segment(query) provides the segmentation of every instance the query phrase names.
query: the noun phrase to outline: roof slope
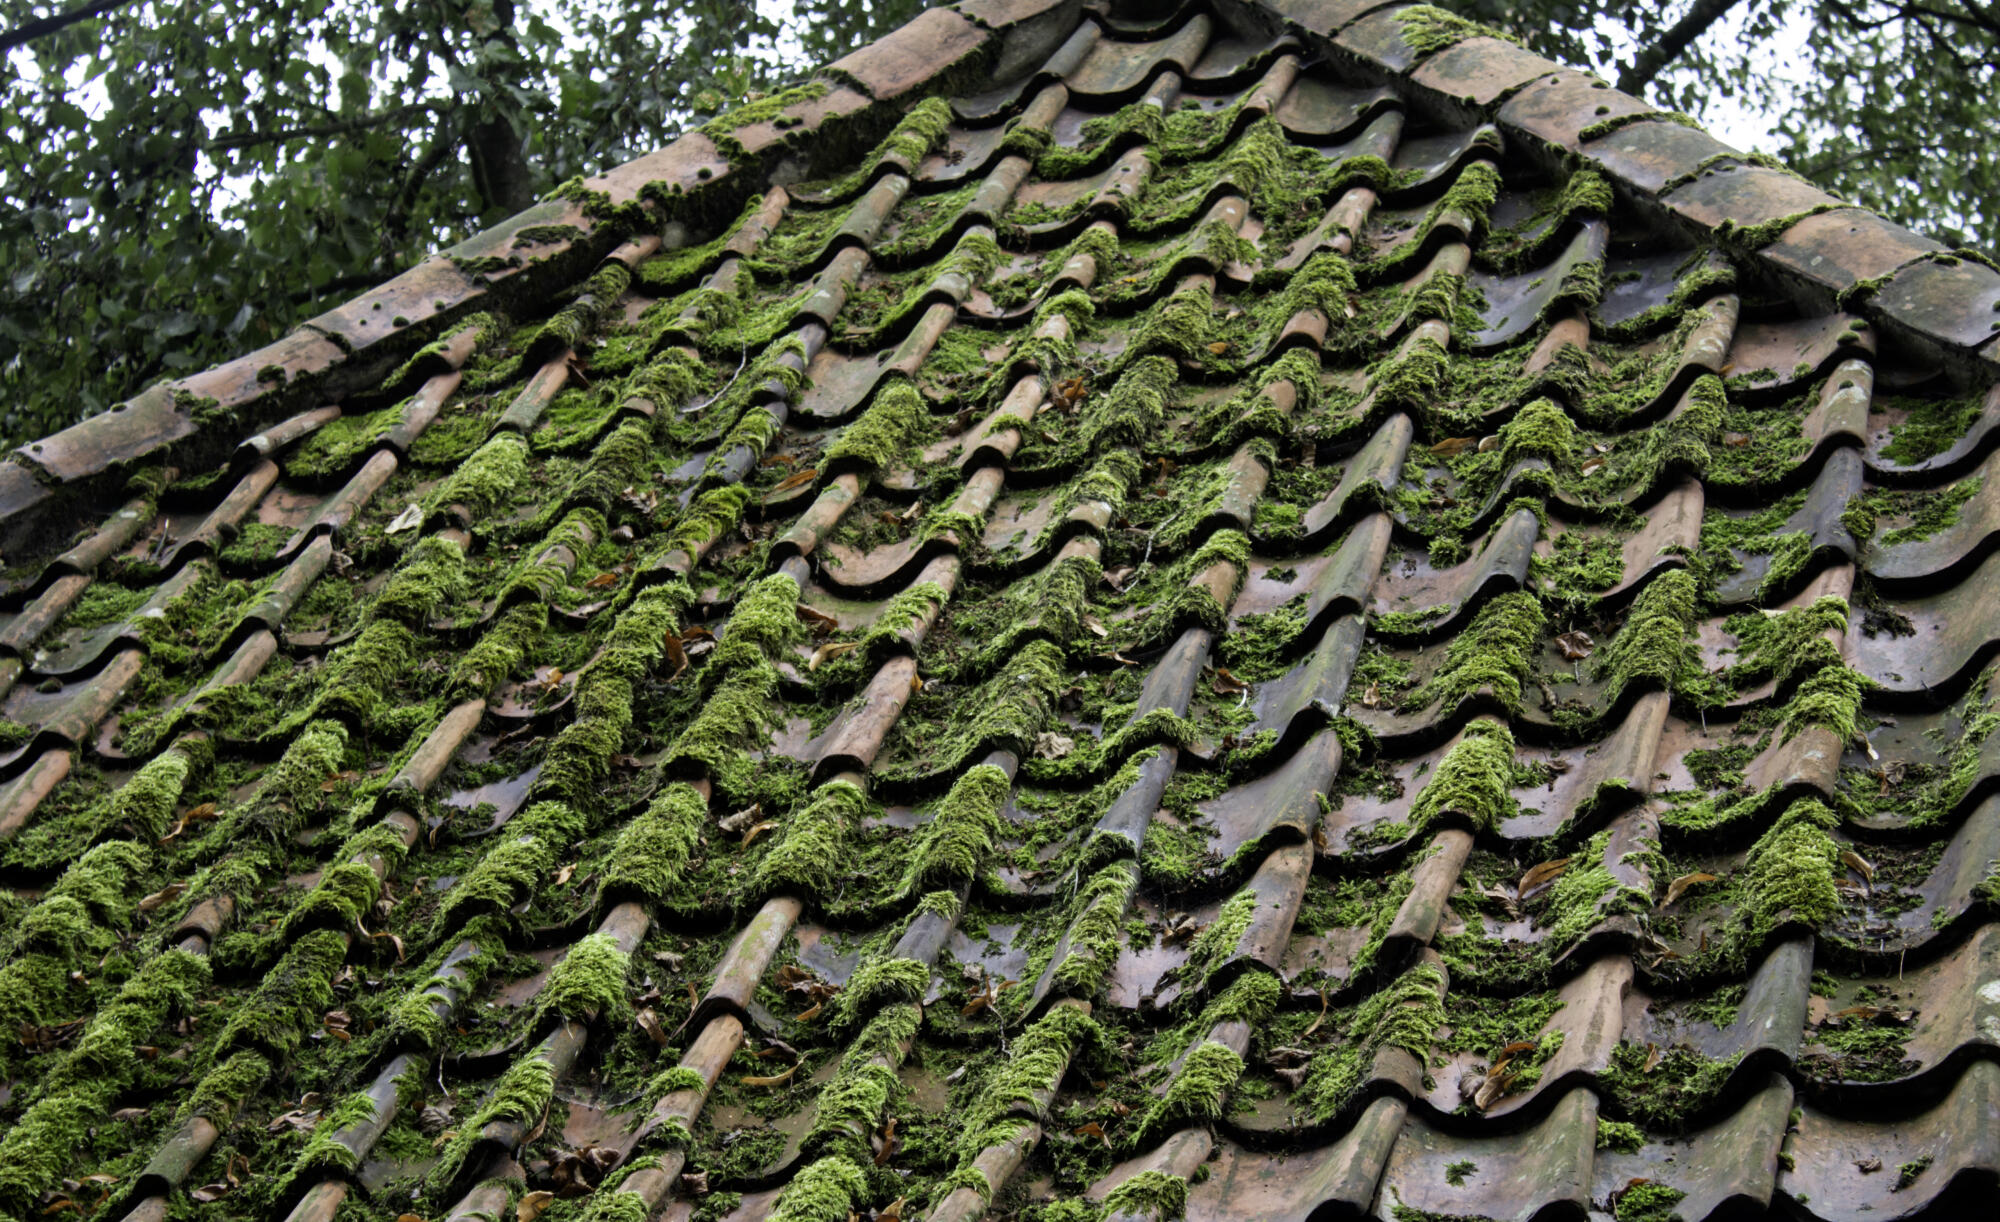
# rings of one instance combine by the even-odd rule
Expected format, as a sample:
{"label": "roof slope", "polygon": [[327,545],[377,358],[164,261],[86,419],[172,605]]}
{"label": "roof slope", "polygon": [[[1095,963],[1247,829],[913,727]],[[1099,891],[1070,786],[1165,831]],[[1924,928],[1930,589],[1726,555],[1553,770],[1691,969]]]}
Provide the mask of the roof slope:
{"label": "roof slope", "polygon": [[2000,405],[1983,380],[1985,271],[1768,169],[1710,157],[1706,137],[1424,8],[1196,5],[1139,20],[1062,3],[967,0],[659,153],[579,187],[261,352],[27,448],[3,489],[11,566],[1,611],[0,962],[0,1214],[332,1216],[1238,1218],[1954,1216],[2000,1176],[2000,765],[1988,692]]}

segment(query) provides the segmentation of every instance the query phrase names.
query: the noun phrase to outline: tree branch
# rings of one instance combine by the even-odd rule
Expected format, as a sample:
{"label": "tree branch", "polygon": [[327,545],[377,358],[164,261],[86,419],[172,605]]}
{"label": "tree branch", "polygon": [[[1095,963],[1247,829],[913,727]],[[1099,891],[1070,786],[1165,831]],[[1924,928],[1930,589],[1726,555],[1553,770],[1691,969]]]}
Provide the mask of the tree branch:
{"label": "tree branch", "polygon": [[126,6],[132,0],[90,0],[71,10],[30,21],[0,34],[0,55],[4,53],[83,21],[97,17]]}
{"label": "tree branch", "polygon": [[1689,11],[1654,43],[1642,50],[1621,74],[1617,83],[1619,90],[1636,96],[1694,42],[1735,6],[1738,0],[1696,0]]}

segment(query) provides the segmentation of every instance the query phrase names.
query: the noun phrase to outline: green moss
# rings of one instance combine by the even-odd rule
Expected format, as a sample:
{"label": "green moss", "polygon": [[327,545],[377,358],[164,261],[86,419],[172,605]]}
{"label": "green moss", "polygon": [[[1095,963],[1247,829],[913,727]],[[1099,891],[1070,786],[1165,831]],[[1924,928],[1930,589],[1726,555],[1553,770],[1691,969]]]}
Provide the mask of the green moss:
{"label": "green moss", "polygon": [[930,985],[932,971],[927,964],[907,958],[873,958],[863,961],[836,1000],[834,1019],[837,1028],[849,1028],[863,1017],[873,1014],[883,1007],[921,1004]]}
{"label": "green moss", "polygon": [[733,133],[744,127],[766,122],[783,125],[787,108],[825,97],[831,88],[827,80],[815,78],[804,84],[769,95],[730,110],[707,123],[701,129],[733,165],[743,165],[748,158],[748,153]]}
{"label": "green moss", "polygon": [[1511,796],[1514,747],[1512,735],[1504,724],[1487,718],[1470,723],[1410,807],[1410,818],[1418,832],[1426,831],[1440,819],[1455,814],[1469,820],[1476,832],[1490,831],[1501,819],[1512,815],[1516,808]]}
{"label": "green moss", "polygon": [[1440,701],[1447,713],[1477,691],[1488,688],[1509,711],[1520,710],[1523,679],[1527,676],[1544,624],[1542,608],[1535,596],[1521,591],[1496,597],[1446,647],[1445,658],[1435,674],[1402,701],[1405,708],[1421,708]]}
{"label": "green moss", "polygon": [[1622,1111],[1653,1129],[1677,1132],[1717,1096],[1733,1071],[1737,1058],[1712,1060],[1684,1047],[1671,1047],[1653,1058],[1657,1050],[1636,1042],[1622,1041],[1613,1049],[1609,1067],[1599,1075],[1610,1097]]}
{"label": "green moss", "polygon": [[452,505],[462,505],[471,511],[475,522],[519,496],[527,486],[528,440],[515,433],[507,432],[494,435],[450,474],[426,499],[426,511],[433,512]]}
{"label": "green moss", "polygon": [[865,792],[852,782],[836,779],[819,786],[810,800],[786,818],[775,843],[757,867],[756,881],[759,894],[794,894],[815,899],[832,894],[840,881],[839,866],[842,847],[851,831],[858,827],[870,808]]}
{"label": "green moss", "polygon": [[1686,1193],[1655,1181],[1640,1180],[1629,1184],[1614,1195],[1614,1216],[1618,1222],[1677,1222],[1682,1217],[1673,1207],[1685,1198]]}
{"label": "green moss", "polygon": [[1980,417],[1983,399],[1977,395],[1959,399],[1909,398],[1882,396],[1874,400],[1872,407],[1877,410],[1902,410],[1905,414],[1902,422],[1892,428],[1890,441],[1880,451],[1882,459],[1901,466],[1916,466],[1946,452],[1959,442]]}
{"label": "green moss", "polygon": [[916,466],[918,449],[937,435],[925,401],[914,386],[904,380],[895,380],[881,390],[863,414],[836,437],[823,456],[826,469],[847,465],[859,466],[872,471],[884,471],[895,465]]}
{"label": "green moss", "polygon": [[1701,675],[1700,653],[1695,640],[1700,591],[1695,577],[1684,569],[1674,569],[1660,574],[1637,596],[1617,634],[1598,656],[1593,670],[1606,684],[1606,700],[1616,702],[1628,688],[1640,685],[1674,691],[1698,681]]}
{"label": "green moss", "polygon": [[707,803],[693,786],[677,782],[665,786],[640,814],[624,823],[607,861],[601,889],[606,896],[636,896],[658,903],[676,898],[691,855],[701,842],[707,816]]}
{"label": "green moss", "polygon": [[1745,894],[1741,912],[1754,938],[1770,932],[1786,915],[1817,927],[1829,921],[1842,907],[1835,881],[1843,874],[1839,847],[1827,833],[1839,822],[1837,816],[1820,801],[1808,799],[1795,802],[1752,847],[1745,861]]}
{"label": "green moss", "polygon": [[1185,1214],[1188,1182],[1180,1177],[1163,1171],[1145,1170],[1130,1176],[1107,1194],[1104,1203],[1106,1215],[1139,1216],[1151,1217],[1156,1222],[1168,1222]]}
{"label": "green moss", "polygon": [[673,743],[668,758],[699,765],[730,793],[745,793],[751,786],[753,765],[744,751],[758,749],[768,742],[777,714],[773,706],[779,679],[774,663],[804,638],[804,630],[797,617],[798,583],[779,573],[759,581],[745,591],[726,624],[702,675],[707,697],[699,712]]}
{"label": "green moss", "polygon": [[176,1126],[196,1117],[206,1118],[225,1130],[239,1108],[271,1078],[272,1066],[262,1055],[248,1050],[236,1053],[212,1068],[201,1078],[175,1115]]}
{"label": "green moss", "polygon": [[448,686],[448,698],[455,701],[488,698],[504,683],[515,676],[533,648],[541,641],[548,624],[548,607],[545,601],[537,600],[515,606],[503,613],[471,647],[463,652],[454,663]]}
{"label": "green moss", "polygon": [[833,1156],[812,1161],[800,1169],[778,1199],[772,1222],[846,1222],[868,1199],[868,1178],[861,1168],[845,1157]]}
{"label": "green moss", "polygon": [[1446,1017],[1440,997],[1445,983],[1442,973],[1432,964],[1420,964],[1400,976],[1391,986],[1373,992],[1356,1007],[1344,1025],[1345,1040],[1316,1054],[1299,1093],[1302,1106],[1317,1124],[1336,1118],[1354,1098],[1373,1065],[1376,1052],[1385,1047],[1402,1048],[1423,1065]]}
{"label": "green moss", "polygon": [[494,1122],[511,1121],[526,1127],[533,1127],[549,1109],[554,1094],[555,1072],[553,1065],[537,1051],[511,1065],[482,1105],[460,1125],[426,1179],[434,1195],[441,1197],[456,1179],[482,1130]]}
{"label": "green moss", "polygon": [[[1059,1004],[1012,1039],[1007,1060],[991,1071],[966,1109],[954,1144],[960,1171],[967,1170],[982,1151],[1012,1138],[1024,1122],[1019,1116],[1038,1110],[1043,1098],[1053,1096],[1077,1054],[1085,1051],[1102,1052],[1108,1045],[1104,1031],[1086,1010]],[[980,1193],[990,1199],[991,1185],[984,1185]]]}
{"label": "green moss", "polygon": [[895,1067],[903,1057],[903,1048],[913,1039],[921,1019],[921,1008],[913,1004],[896,1004],[880,1010],[843,1057],[832,1079],[820,1093],[813,1125],[805,1143],[808,1148],[837,1153],[864,1164],[872,1159],[867,1137],[879,1128],[882,1116],[900,1088]]}
{"label": "green moss", "polygon": [[1081,887],[1071,909],[1067,952],[1055,970],[1055,982],[1069,995],[1087,997],[1097,993],[1118,954],[1125,914],[1138,881],[1138,872],[1129,863],[1119,862],[1103,867]]}
{"label": "green moss", "polygon": [[1519,45],[1519,40],[1504,32],[1472,21],[1444,9],[1429,5],[1415,5],[1396,12],[1395,19],[1400,28],[1403,42],[1420,56],[1425,56],[1474,37],[1487,37]]}
{"label": "green moss", "polygon": [[536,1018],[538,1025],[553,1016],[564,1021],[587,1021],[600,1018],[616,1025],[630,1009],[626,999],[625,981],[630,967],[630,957],[609,934],[598,932],[587,935],[573,944],[566,956],[553,967],[536,998]]}
{"label": "green moss", "polygon": [[958,886],[971,882],[1002,829],[1001,811],[1011,790],[1011,780],[1002,769],[986,763],[970,769],[958,780],[919,832],[899,893],[906,895],[933,888]]}
{"label": "green moss", "polygon": [[289,1056],[306,1037],[321,1026],[321,1016],[335,1005],[333,981],[346,958],[346,939],[339,931],[318,930],[299,937],[255,990],[252,996],[228,1021],[217,1040],[217,1051],[259,1050],[278,1056]]}
{"label": "green moss", "polygon": [[1501,446],[1501,467],[1507,468],[1528,457],[1540,457],[1548,459],[1560,468],[1566,468],[1574,463],[1576,452],[1576,429],[1566,413],[1552,399],[1540,398],[1525,404],[1499,431]]}
{"label": "green moss", "polygon": [[1600,1118],[1597,1123],[1597,1133],[1595,1148],[1625,1154],[1637,1154],[1645,1143],[1645,1135],[1639,1127],[1631,1123]]}
{"label": "green moss", "polygon": [[1748,250],[1757,250],[1770,245],[1796,224],[1810,217],[1853,206],[1837,200],[1830,200],[1812,206],[1799,212],[1751,225],[1740,225],[1727,217],[1713,226],[1713,234],[1719,240],[1736,244]]}
{"label": "green moss", "polygon": [[1926,1171],[1933,1165],[1934,1156],[1928,1154],[1900,1164],[1897,1170],[1897,1180],[1893,1190],[1899,1192],[1909,1187]]}

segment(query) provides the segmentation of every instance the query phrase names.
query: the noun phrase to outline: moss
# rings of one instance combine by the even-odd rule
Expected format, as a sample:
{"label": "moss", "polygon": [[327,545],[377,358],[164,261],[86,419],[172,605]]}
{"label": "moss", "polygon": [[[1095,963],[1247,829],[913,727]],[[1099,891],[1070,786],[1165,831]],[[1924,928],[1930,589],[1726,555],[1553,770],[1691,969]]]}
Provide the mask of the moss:
{"label": "moss", "polygon": [[607,861],[601,888],[604,896],[635,896],[657,903],[676,898],[691,855],[701,842],[707,816],[707,804],[698,791],[688,784],[671,783],[655,796],[643,812],[624,823]]}
{"label": "moss", "polygon": [[494,435],[450,474],[426,499],[426,510],[433,512],[452,505],[462,505],[470,510],[475,523],[519,495],[527,487],[529,446],[527,440],[516,433],[508,432]]}
{"label": "moss", "polygon": [[920,1004],[930,986],[931,970],[927,964],[907,958],[873,958],[863,961],[836,1000],[834,1017],[836,1028],[847,1028],[884,1007]]}
{"label": "moss", "polygon": [[175,1115],[176,1126],[196,1117],[206,1118],[225,1130],[240,1107],[271,1078],[272,1066],[261,1054],[247,1050],[236,1053],[212,1068],[201,1078]]}
{"label": "moss", "polygon": [[578,940],[551,970],[536,998],[536,1020],[539,1025],[553,1016],[567,1022],[600,1018],[616,1025],[629,1010],[624,986],[630,965],[630,957],[609,934],[597,932]]}
{"label": "moss", "polygon": [[964,773],[920,830],[899,893],[906,895],[933,888],[958,886],[971,882],[1003,827],[1000,814],[1012,787],[1006,771],[983,763]]}
{"label": "moss", "polygon": [[1306,1111],[1316,1123],[1325,1123],[1337,1117],[1355,1098],[1380,1049],[1393,1046],[1405,1050],[1421,1064],[1427,1062],[1439,1028],[1445,1024],[1445,1014],[1440,997],[1445,984],[1442,972],[1428,962],[1410,969],[1388,987],[1373,992],[1357,1006],[1345,1025],[1346,1042],[1317,1053],[1299,1092]]}
{"label": "moss", "polygon": [[1799,212],[1751,225],[1741,225],[1727,218],[1717,223],[1712,231],[1717,240],[1738,245],[1747,250],[1757,250],[1770,245],[1796,224],[1810,217],[1853,206],[1841,201],[1833,200],[1820,203]]}
{"label": "moss", "polygon": [[1078,435],[1086,448],[1094,451],[1106,446],[1142,446],[1161,430],[1179,374],[1173,362],[1166,357],[1152,356],[1139,359],[1127,367],[1109,390],[1086,401]]}
{"label": "moss", "polygon": [[833,893],[839,882],[838,868],[842,846],[850,832],[859,826],[870,806],[864,791],[854,783],[837,779],[820,786],[809,801],[786,818],[775,843],[757,867],[757,890],[762,894],[794,894],[816,899]]}
{"label": "moss", "polygon": [[1639,1127],[1628,1122],[1609,1120],[1600,1118],[1597,1123],[1597,1132],[1595,1148],[1625,1154],[1637,1154],[1645,1145],[1645,1135]]}
{"label": "moss", "polygon": [[733,133],[744,127],[767,122],[781,127],[785,125],[785,111],[791,107],[825,97],[830,90],[829,81],[816,78],[805,83],[746,103],[721,115],[704,125],[701,130],[714,141],[718,148],[733,165],[742,166],[747,160],[749,155]]}
{"label": "moss", "polygon": [[[1101,1051],[1109,1045],[1103,1029],[1086,1010],[1072,1006],[1055,1006],[1011,1040],[1008,1058],[989,1074],[963,1115],[955,1144],[960,1170],[968,1169],[982,1151],[1012,1138],[1023,1122],[1019,1114],[1036,1112],[1045,1097],[1053,1096],[1078,1053],[1086,1051]],[[981,1193],[990,1199],[991,1185],[986,1185]]]}
{"label": "moss", "polygon": [[510,1121],[526,1127],[533,1127],[548,1110],[554,1096],[555,1072],[553,1065],[537,1052],[523,1058],[508,1068],[483,1104],[459,1126],[426,1179],[434,1195],[441,1196],[456,1180],[466,1158],[485,1127],[496,1122]]}
{"label": "moss", "polygon": [[1420,57],[1428,55],[1474,37],[1487,37],[1519,45],[1519,40],[1504,32],[1472,21],[1446,10],[1430,5],[1416,5],[1398,11],[1395,16],[1404,43]]}
{"label": "moss", "polygon": [[1522,592],[1502,595],[1494,599],[1447,645],[1444,660],[1434,675],[1402,701],[1404,707],[1421,708],[1440,701],[1447,713],[1479,690],[1488,688],[1510,712],[1521,709],[1522,681],[1527,676],[1544,624],[1542,607],[1533,595]]}
{"label": "moss", "polygon": [[772,1222],[847,1222],[868,1199],[868,1178],[861,1168],[847,1158],[835,1156],[816,1160],[800,1168],[778,1199]]}
{"label": "moss", "polygon": [[1636,598],[1618,632],[1595,660],[1595,675],[1607,682],[1606,699],[1615,703],[1627,689],[1636,685],[1657,686],[1668,691],[1684,688],[1701,674],[1700,653],[1694,637],[1699,606],[1700,587],[1691,572],[1675,568],[1656,577]]}
{"label": "moss", "polygon": [[1491,831],[1501,819],[1512,815],[1516,809],[1511,794],[1513,773],[1514,739],[1504,723],[1482,718],[1469,724],[1410,807],[1410,819],[1418,833],[1428,831],[1439,819],[1456,814],[1470,821],[1476,832]]}
{"label": "moss", "polygon": [[1900,466],[1916,466],[1948,451],[1960,441],[1979,418],[1984,405],[1979,395],[1960,399],[1882,397],[1875,398],[1872,407],[1881,410],[1900,410],[1905,413],[1902,423],[1892,428],[1890,441],[1880,450],[1881,458]]}
{"label": "moss", "polygon": [[748,488],[740,485],[731,485],[709,490],[696,498],[667,534],[663,550],[669,552],[678,549],[691,556],[698,555],[704,547],[737,526],[752,496]]}
{"label": "moss", "polygon": [[1685,1196],[1684,1192],[1655,1181],[1639,1180],[1629,1184],[1614,1195],[1614,1216],[1618,1222],[1677,1222],[1682,1216],[1673,1209]]}
{"label": "moss", "polygon": [[1737,1057],[1712,1060],[1684,1047],[1669,1048],[1655,1058],[1657,1050],[1640,1043],[1621,1041],[1612,1051],[1610,1066],[1598,1076],[1621,1111],[1652,1128],[1676,1133],[1718,1095],[1737,1063]]}
{"label": "moss", "polygon": [[1529,456],[1545,458],[1562,468],[1573,465],[1576,453],[1576,429],[1566,413],[1552,399],[1540,398],[1525,404],[1499,431],[1502,467],[1510,467]]}
{"label": "moss", "polygon": [[1753,938],[1761,938],[1787,916],[1814,926],[1824,925],[1842,908],[1836,883],[1843,873],[1839,847],[1827,833],[1838,823],[1838,817],[1819,800],[1797,800],[1755,844],[1745,859],[1745,894],[1741,912]]}
{"label": "moss", "polygon": [[1119,862],[1103,867],[1082,886],[1071,909],[1073,915],[1068,928],[1068,951],[1055,970],[1055,983],[1072,996],[1093,996],[1102,984],[1120,950],[1120,939],[1126,911],[1138,880],[1138,872],[1128,863]]}
{"label": "moss", "polygon": [[344,963],[347,945],[344,935],[332,930],[318,930],[299,937],[223,1028],[216,1045],[219,1051],[235,1051],[241,1048],[260,1050],[281,1057],[290,1055],[309,1034],[321,1026],[321,1016],[335,1004],[332,982]]}
{"label": "moss", "polygon": [[1909,1187],[1926,1171],[1934,1164],[1934,1156],[1928,1154],[1900,1164],[1897,1170],[1897,1181],[1892,1191],[1900,1192]]}
{"label": "moss", "polygon": [[1184,1178],[1162,1171],[1146,1170],[1130,1176],[1107,1194],[1104,1203],[1107,1215],[1144,1216],[1162,1222],[1183,1216],[1186,1206],[1188,1183]]}
{"label": "moss", "polygon": [[881,1009],[846,1052],[831,1081],[821,1090],[812,1128],[805,1141],[806,1148],[838,1153],[862,1163],[872,1160],[867,1138],[878,1129],[883,1115],[900,1086],[894,1066],[902,1059],[904,1047],[913,1039],[921,1020],[921,1008],[913,1004],[894,1004]]}
{"label": "moss", "polygon": [[492,846],[454,884],[437,911],[432,928],[442,936],[472,913],[505,911],[529,896],[536,884],[555,867],[558,854],[583,837],[587,825],[581,815],[566,802],[542,801],[529,805],[508,823],[509,835]]}
{"label": "moss", "polygon": [[797,619],[798,585],[792,578],[778,573],[748,587],[726,624],[703,675],[717,675],[698,714],[675,741],[668,754],[671,760],[698,765],[730,792],[739,793],[748,789],[752,764],[745,752],[767,743],[775,715],[772,705],[779,679],[774,663],[803,638],[804,630]]}
{"label": "moss", "polygon": [[833,441],[824,455],[826,469],[855,466],[881,472],[895,465],[916,466],[915,452],[937,432],[924,400],[913,385],[898,379],[881,390],[865,412]]}
{"label": "moss", "polygon": [[540,599],[507,609],[454,663],[447,689],[449,700],[487,699],[504,683],[516,675],[531,651],[542,639],[548,624],[548,605]]}
{"label": "moss", "polygon": [[421,539],[410,549],[370,608],[370,614],[390,617],[412,627],[423,628],[449,608],[467,597],[470,587],[463,548],[456,541],[428,535]]}

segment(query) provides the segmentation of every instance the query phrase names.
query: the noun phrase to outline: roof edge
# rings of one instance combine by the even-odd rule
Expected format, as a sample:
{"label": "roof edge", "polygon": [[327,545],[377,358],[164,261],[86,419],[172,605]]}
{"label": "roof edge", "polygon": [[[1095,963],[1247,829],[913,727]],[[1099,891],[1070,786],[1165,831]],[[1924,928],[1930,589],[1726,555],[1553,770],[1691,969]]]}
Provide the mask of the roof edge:
{"label": "roof edge", "polygon": [[1750,258],[1806,305],[1849,310],[1871,320],[1882,334],[1945,364],[1964,380],[1989,383],[2000,373],[2000,273],[1973,252],[1954,251],[1868,209],[1847,203],[1761,156],[1742,153],[1680,116],[1659,110],[1591,75],[1530,52],[1494,32],[1429,6],[1381,0],[1210,0],[1240,20],[1278,19],[1333,61],[1370,78],[1395,82],[1414,106],[1457,122],[1490,122],[1550,166],[1590,166],[1674,227]]}
{"label": "roof edge", "polygon": [[993,73],[1026,75],[1081,20],[1082,0],[966,0],[925,11],[911,22],[812,74],[806,84],[737,108],[665,146],[599,174],[564,184],[538,203],[300,325],[273,343],[195,374],[161,380],[103,412],[15,449],[0,465],[0,550],[33,550],[70,532],[138,466],[165,463],[188,467],[219,463],[245,436],[301,410],[340,400],[375,381],[472,314],[538,303],[583,278],[634,233],[692,228],[732,215],[781,168],[806,178],[886,134],[910,103]]}

